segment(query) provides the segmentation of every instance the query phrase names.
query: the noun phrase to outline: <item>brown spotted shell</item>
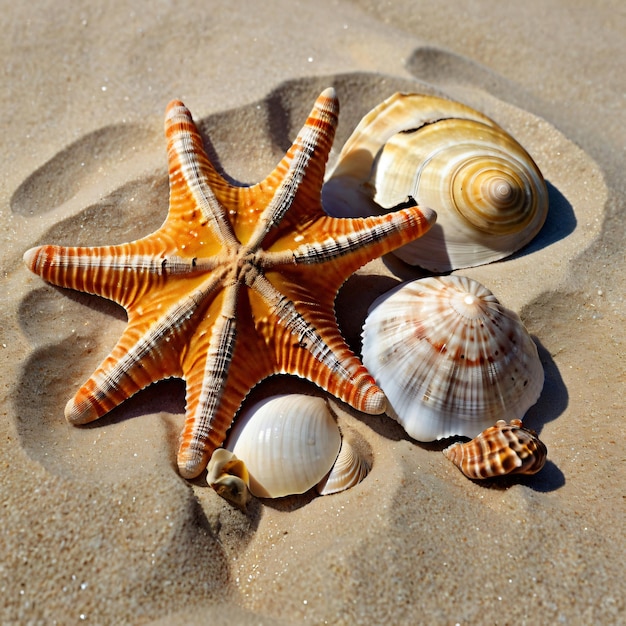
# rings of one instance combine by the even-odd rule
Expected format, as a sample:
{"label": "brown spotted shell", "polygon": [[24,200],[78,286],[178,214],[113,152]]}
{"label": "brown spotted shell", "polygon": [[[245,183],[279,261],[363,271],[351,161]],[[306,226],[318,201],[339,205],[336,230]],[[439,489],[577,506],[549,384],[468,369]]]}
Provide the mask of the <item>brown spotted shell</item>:
{"label": "brown spotted shell", "polygon": [[547,448],[534,431],[523,427],[520,419],[514,419],[508,424],[502,419],[467,443],[455,443],[443,450],[443,454],[457,466],[465,476],[471,479],[483,479],[512,474],[535,474],[543,468],[547,455]]}

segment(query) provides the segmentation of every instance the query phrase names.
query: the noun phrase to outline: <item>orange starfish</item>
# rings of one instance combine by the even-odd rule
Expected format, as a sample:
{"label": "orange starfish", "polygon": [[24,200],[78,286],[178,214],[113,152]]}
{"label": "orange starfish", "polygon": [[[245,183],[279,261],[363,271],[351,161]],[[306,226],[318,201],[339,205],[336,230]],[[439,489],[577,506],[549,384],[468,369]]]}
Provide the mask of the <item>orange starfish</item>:
{"label": "orange starfish", "polygon": [[251,187],[238,187],[225,180],[210,162],[190,113],[180,100],[171,102],[166,109],[165,132],[168,142],[170,205],[166,221],[155,233],[131,243],[98,247],[39,246],[26,252],[23,259],[31,270],[53,284],[103,296],[122,305],[128,313],[128,325],[113,351],[67,404],[64,415],[72,424],[83,424],[99,418],[138,391],[159,380],[178,376],[186,381],[186,416],[178,454],[180,475],[191,479],[203,471],[213,451],[220,446],[246,394],[262,379],[281,372],[306,378],[361,411],[375,415],[384,412],[387,400],[359,359],[352,353],[341,336],[334,314],[334,302],[338,289],[351,274],[367,262],[420,236],[434,223],[435,213],[414,206],[381,216],[358,219],[339,219],[326,216],[320,201],[324,173],[337,122],[338,101],[332,88],[321,93],[300,134],[274,171],[263,181]]}

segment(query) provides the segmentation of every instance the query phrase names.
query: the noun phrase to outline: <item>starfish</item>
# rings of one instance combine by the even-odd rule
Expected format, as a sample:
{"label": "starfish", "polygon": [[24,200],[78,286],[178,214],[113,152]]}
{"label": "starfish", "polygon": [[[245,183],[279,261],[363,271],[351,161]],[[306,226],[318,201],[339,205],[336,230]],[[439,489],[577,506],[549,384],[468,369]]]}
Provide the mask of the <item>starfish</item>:
{"label": "starfish", "polygon": [[281,373],[302,376],[360,411],[371,414],[382,414],[387,406],[384,394],[341,336],[333,309],[338,289],[351,274],[366,263],[424,234],[436,219],[434,211],[417,208],[411,199],[401,209],[382,216],[351,219],[330,218],[322,209],[321,194],[325,167],[338,119],[338,101],[333,88],[320,94],[302,130],[279,164],[261,183],[248,187],[230,183],[209,160],[190,112],[176,99],[167,106],[165,122],[169,168],[170,201],[167,219],[157,231],[131,243],[97,247],[66,247],[46,245],[31,249],[23,255],[27,267],[50,283],[108,298],[126,308],[128,324],[113,350],[67,404],[64,415],[71,424],[84,424],[96,420],[151,383],[175,376],[186,382],[186,414],[177,457],[180,474],[189,479],[201,474],[214,450],[221,446],[239,408],[249,391],[264,378]]}

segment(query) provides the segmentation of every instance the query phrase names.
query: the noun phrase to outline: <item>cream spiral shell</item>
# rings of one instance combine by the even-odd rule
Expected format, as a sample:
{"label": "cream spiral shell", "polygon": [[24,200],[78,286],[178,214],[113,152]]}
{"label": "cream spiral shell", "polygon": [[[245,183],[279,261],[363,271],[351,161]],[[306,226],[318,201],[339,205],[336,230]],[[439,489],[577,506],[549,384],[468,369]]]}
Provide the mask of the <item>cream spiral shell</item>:
{"label": "cream spiral shell", "polygon": [[543,385],[544,375],[536,346],[516,314],[502,306],[488,288],[467,277],[443,276],[426,278],[403,284],[377,299],[370,308],[363,330],[363,362],[388,397],[388,414],[399,422],[410,436],[421,441],[430,441],[456,435],[473,437],[498,420],[521,418],[538,399]]}
{"label": "cream spiral shell", "polygon": [[334,170],[324,186],[324,207],[331,215],[342,216],[366,215],[392,208],[412,196],[420,206],[433,208],[437,213],[437,224],[421,239],[404,246],[393,253],[407,262],[437,272],[483,264],[505,257],[527,244],[540,230],[546,218],[548,207],[548,196],[545,182],[537,166],[523,147],[490,118],[460,103],[432,96],[397,93],[379,105],[364,117],[342,149]]}
{"label": "cream spiral shell", "polygon": [[258,497],[273,498],[303,493],[316,486],[319,494],[324,495],[344,490],[360,482],[368,472],[369,466],[342,436],[335,418],[325,398],[300,394],[275,395],[247,407],[237,419],[226,443],[226,450],[218,449],[209,463],[208,482],[219,492],[225,486],[224,496],[233,500],[228,494],[233,490],[237,499],[242,488],[239,482],[233,483],[233,474],[244,482],[252,494]]}

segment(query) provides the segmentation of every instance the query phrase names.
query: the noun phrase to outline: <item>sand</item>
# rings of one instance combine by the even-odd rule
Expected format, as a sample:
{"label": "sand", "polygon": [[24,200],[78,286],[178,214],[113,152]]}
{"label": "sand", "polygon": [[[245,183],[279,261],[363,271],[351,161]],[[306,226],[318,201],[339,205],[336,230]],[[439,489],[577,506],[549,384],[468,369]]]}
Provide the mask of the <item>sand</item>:
{"label": "sand", "polygon": [[[259,624],[612,624],[625,623],[623,418],[625,373],[624,150],[626,143],[626,12],[622,1],[438,2],[219,2],[155,3],[114,0],[104,5],[39,0],[30,4],[2,3],[2,143],[4,156],[0,187],[2,293],[1,322],[0,617],[2,624],[177,624],[200,623]],[[333,158],[364,112],[397,90],[439,91],[493,116],[531,152],[549,183],[551,210],[546,226],[530,246],[507,261],[458,272],[479,279],[520,316],[536,339],[546,375],[545,391],[525,419],[548,445],[549,462],[539,474],[492,489],[466,480],[440,453],[441,445],[417,444],[389,419],[342,412],[340,422],[370,450],[374,469],[360,486],[336,496],[252,502],[246,514],[231,507],[203,484],[183,481],[175,470],[176,441],[184,412],[184,384],[175,380],[152,386],[92,426],[74,429],[63,418],[64,404],[115,343],[125,324],[124,311],[105,300],[51,288],[23,267],[22,252],[39,243],[94,245],[127,241],[157,229],[167,212],[166,154],[162,130],[163,109],[172,98],[183,98],[210,139],[224,169],[237,180],[255,183],[270,170],[297,133],[316,95],[329,84],[336,87],[342,107]],[[358,350],[360,327],[369,301],[396,282],[421,276],[419,271],[389,260],[372,264],[349,281],[339,294],[336,311],[349,342]]]}

